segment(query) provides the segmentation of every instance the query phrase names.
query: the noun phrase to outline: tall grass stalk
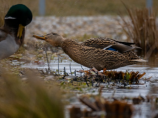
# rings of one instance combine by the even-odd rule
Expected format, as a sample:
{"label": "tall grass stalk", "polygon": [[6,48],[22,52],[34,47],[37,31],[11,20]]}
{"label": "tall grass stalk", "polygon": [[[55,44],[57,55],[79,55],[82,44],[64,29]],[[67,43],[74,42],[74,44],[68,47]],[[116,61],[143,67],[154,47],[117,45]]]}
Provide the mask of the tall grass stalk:
{"label": "tall grass stalk", "polygon": [[143,49],[138,52],[141,56],[145,57],[145,59],[149,59],[149,62],[152,62],[154,64],[156,57],[155,57],[158,53],[158,31],[156,25],[156,16],[154,10],[148,10],[147,8],[139,9],[131,9],[125,5],[125,6],[127,10],[130,21],[126,21],[123,17],[121,17],[124,23],[123,24],[123,28],[129,38],[133,40],[134,43],[138,46],[142,48]]}

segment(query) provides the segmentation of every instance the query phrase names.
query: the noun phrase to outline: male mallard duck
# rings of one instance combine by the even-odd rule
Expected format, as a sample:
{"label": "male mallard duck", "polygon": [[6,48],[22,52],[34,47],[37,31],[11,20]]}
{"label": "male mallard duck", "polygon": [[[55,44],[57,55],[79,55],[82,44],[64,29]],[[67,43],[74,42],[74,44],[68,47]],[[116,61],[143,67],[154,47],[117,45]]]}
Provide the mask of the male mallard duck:
{"label": "male mallard duck", "polygon": [[13,5],[9,10],[5,16],[4,21],[5,21],[4,25],[0,30],[0,59],[2,59],[8,57],[16,52],[22,44],[24,39],[25,31],[25,26],[29,24],[32,20],[32,13],[29,8],[22,4],[16,4],[18,5]]}
{"label": "male mallard duck", "polygon": [[113,69],[124,66],[138,63],[139,62],[145,62],[145,60],[139,58],[135,52],[133,50],[139,47],[133,46],[133,43],[124,42],[120,42],[109,38],[102,38],[94,39],[90,39],[80,44],[72,40],[64,38],[60,35],[56,33],[51,33],[43,36],[33,35],[35,38],[44,40],[48,42],[52,45],[56,47],[61,47],[65,53],[69,55],[70,58],[74,60],[74,61],[83,65],[90,68],[94,67],[98,70],[101,70],[105,68],[108,70],[111,69]]}

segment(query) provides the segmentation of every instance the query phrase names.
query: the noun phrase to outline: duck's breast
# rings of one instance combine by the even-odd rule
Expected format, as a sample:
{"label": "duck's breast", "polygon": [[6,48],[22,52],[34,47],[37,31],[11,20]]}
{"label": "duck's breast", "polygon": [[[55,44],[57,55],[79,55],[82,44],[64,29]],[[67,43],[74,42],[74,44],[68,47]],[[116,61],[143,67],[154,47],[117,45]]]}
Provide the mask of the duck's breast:
{"label": "duck's breast", "polygon": [[18,50],[19,46],[16,42],[14,37],[9,34],[8,33],[6,39],[1,41],[0,44],[0,59],[6,58],[13,54]]}

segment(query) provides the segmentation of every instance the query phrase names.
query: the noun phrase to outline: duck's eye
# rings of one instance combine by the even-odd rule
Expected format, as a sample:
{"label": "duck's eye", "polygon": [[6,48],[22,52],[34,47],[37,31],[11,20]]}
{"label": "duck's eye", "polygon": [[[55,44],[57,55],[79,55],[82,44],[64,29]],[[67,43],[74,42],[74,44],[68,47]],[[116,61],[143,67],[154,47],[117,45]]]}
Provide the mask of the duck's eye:
{"label": "duck's eye", "polygon": [[51,33],[54,35],[59,35],[56,33]]}

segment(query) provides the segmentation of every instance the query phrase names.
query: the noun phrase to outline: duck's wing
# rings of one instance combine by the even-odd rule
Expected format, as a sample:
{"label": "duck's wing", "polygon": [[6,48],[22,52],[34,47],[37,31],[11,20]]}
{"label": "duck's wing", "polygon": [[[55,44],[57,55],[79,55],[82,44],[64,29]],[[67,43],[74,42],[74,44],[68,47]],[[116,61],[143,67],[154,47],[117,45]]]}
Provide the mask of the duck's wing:
{"label": "duck's wing", "polygon": [[100,48],[102,49],[110,45],[113,45],[117,43],[115,41],[110,39],[111,38],[104,38],[100,37],[98,38],[92,38],[87,40],[80,44],[82,45],[91,47]]}
{"label": "duck's wing", "polygon": [[139,47],[134,46],[136,45],[132,45],[130,46],[119,43],[113,45],[111,45],[107,48],[103,48],[107,50],[112,50],[117,51],[121,53],[122,53],[133,50],[138,49],[142,49]]}
{"label": "duck's wing", "polygon": [[113,39],[107,38],[92,38],[94,39],[89,39],[82,43],[80,44],[82,45],[91,47],[100,48],[105,50],[109,50],[118,51],[121,53],[132,50],[137,49],[142,49],[134,45],[134,43],[125,42],[117,41]]}

